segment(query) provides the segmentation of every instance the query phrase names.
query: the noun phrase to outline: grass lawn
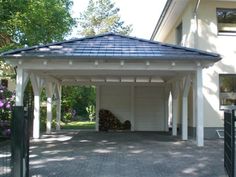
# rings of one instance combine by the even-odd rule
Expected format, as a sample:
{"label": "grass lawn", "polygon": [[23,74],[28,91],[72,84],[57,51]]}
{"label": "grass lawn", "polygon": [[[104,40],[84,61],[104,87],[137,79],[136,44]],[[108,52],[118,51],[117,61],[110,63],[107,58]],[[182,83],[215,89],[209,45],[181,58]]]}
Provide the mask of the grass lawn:
{"label": "grass lawn", "polygon": [[73,122],[65,123],[61,122],[61,128],[64,129],[95,129],[95,122],[83,121],[84,122],[75,121],[71,121]]}

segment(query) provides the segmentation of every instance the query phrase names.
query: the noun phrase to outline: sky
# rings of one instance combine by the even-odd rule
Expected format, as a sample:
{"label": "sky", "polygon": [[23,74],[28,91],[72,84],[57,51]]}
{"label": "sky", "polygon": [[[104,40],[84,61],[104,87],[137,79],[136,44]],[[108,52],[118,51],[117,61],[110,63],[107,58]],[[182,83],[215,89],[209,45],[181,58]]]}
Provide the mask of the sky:
{"label": "sky", "polygon": [[[112,2],[115,2],[116,8],[117,6],[120,10],[119,15],[121,16],[121,20],[125,22],[125,24],[132,24],[133,26],[133,30],[130,36],[138,37],[139,38],[150,39],[151,36],[157,22],[166,2],[166,0],[112,0]],[[76,18],[78,18],[81,11],[82,12],[86,9],[89,0],[73,0],[74,4],[72,10],[72,16]],[[72,33],[71,37],[79,37],[77,33],[78,29],[74,29]]]}

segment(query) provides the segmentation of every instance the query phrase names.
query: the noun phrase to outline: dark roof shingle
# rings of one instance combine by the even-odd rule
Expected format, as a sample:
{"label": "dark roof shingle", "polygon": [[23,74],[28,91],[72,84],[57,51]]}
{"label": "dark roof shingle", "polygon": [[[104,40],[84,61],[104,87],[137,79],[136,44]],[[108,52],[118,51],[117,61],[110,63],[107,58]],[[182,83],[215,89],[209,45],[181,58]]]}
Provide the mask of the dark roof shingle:
{"label": "dark roof shingle", "polygon": [[50,58],[58,57],[75,58],[119,58],[130,59],[135,58],[139,59],[141,58],[148,59],[146,58],[155,59],[201,59],[217,61],[220,60],[220,55],[203,51],[174,45],[164,44],[159,42],[155,42],[143,39],[136,38],[112,33],[106,33],[106,34],[76,39],[39,46],[35,46],[11,51],[3,53],[2,56],[8,58],[15,57],[19,57],[34,58],[43,56]]}

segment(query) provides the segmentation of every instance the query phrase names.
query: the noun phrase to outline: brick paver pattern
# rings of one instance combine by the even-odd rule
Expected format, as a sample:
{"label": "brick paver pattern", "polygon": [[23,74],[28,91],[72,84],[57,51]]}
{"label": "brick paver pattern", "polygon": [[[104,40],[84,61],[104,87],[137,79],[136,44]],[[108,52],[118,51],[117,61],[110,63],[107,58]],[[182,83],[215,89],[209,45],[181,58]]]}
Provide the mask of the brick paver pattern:
{"label": "brick paver pattern", "polygon": [[152,132],[110,132],[72,131],[66,131],[59,133],[55,133],[51,135],[44,135],[40,140],[31,142],[30,153],[30,176],[35,177],[191,177],[226,177],[223,165],[223,140],[205,140],[205,147],[197,147],[194,141],[181,141],[179,137],[173,137],[164,133]]}

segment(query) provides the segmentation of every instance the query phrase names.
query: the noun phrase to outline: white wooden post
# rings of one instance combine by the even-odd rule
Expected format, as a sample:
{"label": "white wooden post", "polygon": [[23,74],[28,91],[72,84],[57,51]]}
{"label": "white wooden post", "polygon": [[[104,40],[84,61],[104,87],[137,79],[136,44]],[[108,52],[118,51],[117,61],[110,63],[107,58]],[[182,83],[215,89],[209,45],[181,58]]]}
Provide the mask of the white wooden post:
{"label": "white wooden post", "polygon": [[38,77],[34,74],[33,73],[30,75],[31,83],[33,88],[34,96],[34,111],[33,128],[33,137],[34,139],[38,139],[40,136],[40,98],[41,88],[43,84],[43,81]]}
{"label": "white wooden post", "polygon": [[131,91],[130,98],[131,99],[130,102],[131,111],[130,109],[131,119],[131,131],[134,131],[135,129],[135,115],[134,117],[135,111],[135,103],[134,105],[135,99],[134,101],[135,97],[135,86],[131,86]]}
{"label": "white wooden post", "polygon": [[191,81],[191,80],[190,76],[187,76],[184,81],[183,93],[182,98],[182,140],[187,140],[188,138],[188,97]]}
{"label": "white wooden post", "polygon": [[170,120],[171,122],[173,119],[173,107],[172,109],[173,105],[172,106],[173,102],[172,91],[170,90],[168,97],[168,128],[170,124]]}
{"label": "white wooden post", "polygon": [[179,110],[178,109],[179,105],[178,101],[179,91],[180,87],[179,89],[179,81],[176,81],[174,84],[172,94],[173,92],[173,99],[172,112],[173,110],[172,116],[173,120],[172,118],[172,134],[173,136],[177,136],[177,119]]}
{"label": "white wooden post", "polygon": [[29,77],[28,73],[23,70],[23,69],[18,67],[17,69],[16,84],[16,106],[23,106],[23,102],[24,92],[26,86],[28,82]]}
{"label": "white wooden post", "polygon": [[202,69],[200,66],[197,68],[196,75],[196,107],[197,105],[196,112],[196,131],[197,145],[200,146],[204,146],[204,124],[203,101],[203,86],[202,73]]}
{"label": "white wooden post", "polygon": [[96,86],[96,131],[99,131],[99,117],[100,103],[100,86]]}
{"label": "white wooden post", "polygon": [[51,82],[47,82],[46,84],[46,88],[47,102],[47,118],[46,129],[46,133],[51,133],[52,117],[52,104],[53,88],[53,84]]}
{"label": "white wooden post", "polygon": [[56,85],[56,90],[57,104],[56,120],[56,130],[59,131],[60,129],[61,114],[61,85],[59,84]]}
{"label": "white wooden post", "polygon": [[168,106],[169,96],[170,88],[168,84],[166,84],[164,88],[164,131],[168,131],[167,132],[169,131],[168,122],[169,114],[168,116],[169,104]]}

